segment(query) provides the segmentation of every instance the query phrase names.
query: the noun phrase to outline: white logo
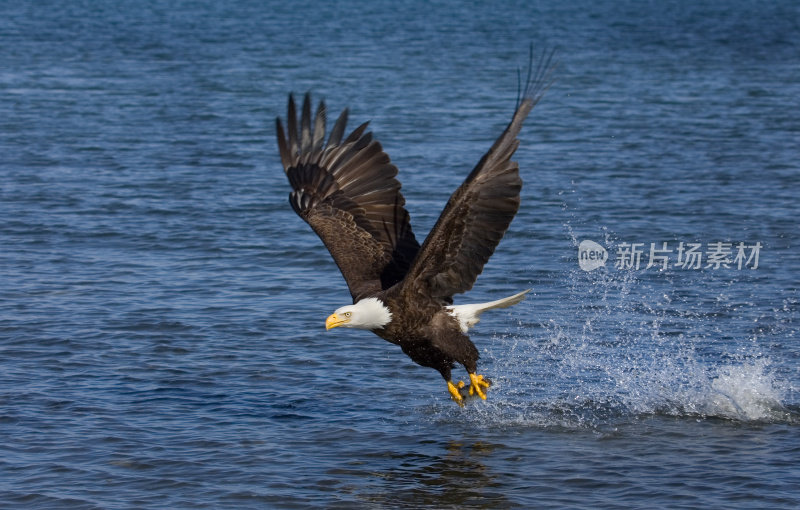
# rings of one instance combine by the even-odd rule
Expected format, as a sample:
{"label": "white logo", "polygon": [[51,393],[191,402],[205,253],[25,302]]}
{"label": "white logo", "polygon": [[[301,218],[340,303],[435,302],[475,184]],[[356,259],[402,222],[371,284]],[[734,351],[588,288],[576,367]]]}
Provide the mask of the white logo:
{"label": "white logo", "polygon": [[587,272],[605,266],[605,264],[608,259],[608,254],[605,248],[596,242],[589,240],[584,240],[579,244],[578,251],[578,258],[580,268]]}

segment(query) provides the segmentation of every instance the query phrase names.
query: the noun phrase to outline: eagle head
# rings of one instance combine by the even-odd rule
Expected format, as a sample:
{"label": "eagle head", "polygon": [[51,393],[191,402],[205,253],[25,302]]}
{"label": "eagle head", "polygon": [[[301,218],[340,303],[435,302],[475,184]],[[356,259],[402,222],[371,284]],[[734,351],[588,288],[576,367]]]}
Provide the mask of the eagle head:
{"label": "eagle head", "polygon": [[359,301],[353,305],[344,306],[339,308],[331,315],[326,319],[326,329],[331,329],[337,327],[343,327],[372,330],[382,328],[391,321],[392,315],[388,308],[382,301],[376,298],[367,298]]}

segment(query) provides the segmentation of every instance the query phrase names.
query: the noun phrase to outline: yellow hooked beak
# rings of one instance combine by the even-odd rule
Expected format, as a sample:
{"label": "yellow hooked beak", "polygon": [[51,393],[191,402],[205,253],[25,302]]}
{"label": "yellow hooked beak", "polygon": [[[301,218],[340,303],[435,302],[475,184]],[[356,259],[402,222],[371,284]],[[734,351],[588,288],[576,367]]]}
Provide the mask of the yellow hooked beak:
{"label": "yellow hooked beak", "polygon": [[342,325],[349,322],[349,318],[340,317],[335,313],[331,315],[326,319],[326,331],[331,329]]}

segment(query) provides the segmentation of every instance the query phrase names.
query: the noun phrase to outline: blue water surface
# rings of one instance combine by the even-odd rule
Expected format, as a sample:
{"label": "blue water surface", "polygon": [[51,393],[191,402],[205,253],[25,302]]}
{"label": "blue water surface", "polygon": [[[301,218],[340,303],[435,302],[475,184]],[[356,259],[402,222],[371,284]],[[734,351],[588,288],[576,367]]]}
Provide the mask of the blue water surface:
{"label": "blue water surface", "polygon": [[[0,498],[3,508],[796,508],[800,506],[799,283],[800,11],[796,2],[347,2],[4,2],[0,10]],[[350,300],[344,281],[319,240],[292,211],[274,137],[274,117],[285,116],[287,94],[311,92],[334,112],[350,107],[352,126],[367,120],[398,168],[417,237],[423,240],[447,199],[511,118],[530,42],[536,50],[557,46],[556,80],[527,121],[516,156],[525,182],[520,212],[475,287],[457,303],[488,301],[532,287],[529,299],[511,309],[486,313],[472,336],[481,353],[480,369],[495,382],[487,400],[456,407],[437,372],[413,364],[399,349],[367,332],[324,330],[324,317]],[[677,266],[680,245],[698,244],[705,257],[714,247],[760,246],[758,260],[690,268]],[[609,253],[604,267],[588,272],[579,267],[578,245],[592,239]],[[641,265],[622,268],[626,247],[641,245]],[[649,264],[651,245],[669,258],[667,268]]]}

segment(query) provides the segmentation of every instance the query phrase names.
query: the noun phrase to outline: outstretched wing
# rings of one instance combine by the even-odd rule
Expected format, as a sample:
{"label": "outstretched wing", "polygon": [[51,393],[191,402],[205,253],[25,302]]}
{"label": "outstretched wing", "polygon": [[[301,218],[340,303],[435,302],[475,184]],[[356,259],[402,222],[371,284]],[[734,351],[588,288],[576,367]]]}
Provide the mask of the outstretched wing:
{"label": "outstretched wing", "polygon": [[411,229],[409,215],[404,207],[405,201],[400,191],[401,185],[395,177],[398,171],[380,145],[366,129],[368,123],[361,124],[342,141],[349,111],[344,110],[336,122],[325,144],[326,112],[324,103],[320,102],[312,125],[310,94],[306,94],[298,132],[295,103],[293,97],[289,96],[286,134],[279,118],[276,119],[278,144],[283,167],[293,189],[289,197],[290,203],[299,216],[307,222],[322,240],[343,274],[355,302],[362,297],[389,287],[402,280],[419,249],[419,245]]}
{"label": "outstretched wing", "polygon": [[403,292],[414,294],[420,293],[445,302],[452,302],[452,295],[469,291],[510,224],[519,207],[522,183],[517,162],[510,160],[519,144],[517,137],[525,119],[550,84],[552,52],[541,60],[532,79],[529,72],[526,89],[509,125],[461,185],[451,196],[437,222],[423,244],[403,283]]}

